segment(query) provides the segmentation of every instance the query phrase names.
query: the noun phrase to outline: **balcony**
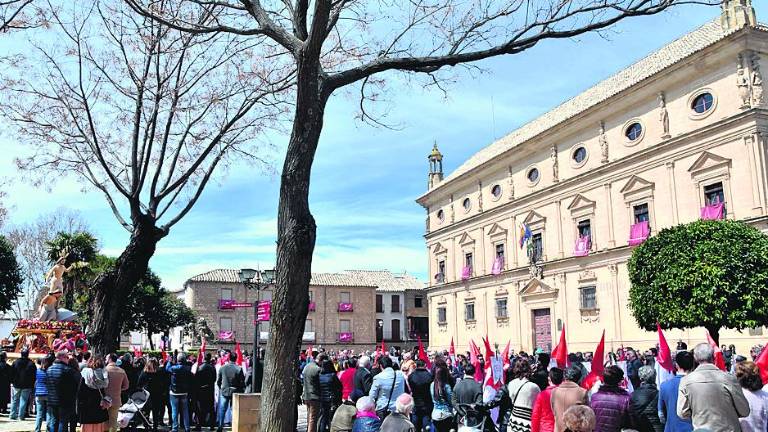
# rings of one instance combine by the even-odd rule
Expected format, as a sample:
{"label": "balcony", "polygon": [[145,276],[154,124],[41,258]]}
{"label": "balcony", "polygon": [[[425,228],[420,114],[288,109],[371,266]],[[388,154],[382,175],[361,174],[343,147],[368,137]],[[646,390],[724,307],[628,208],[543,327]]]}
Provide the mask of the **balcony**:
{"label": "balcony", "polygon": [[354,333],[352,332],[341,332],[337,334],[337,340],[340,342],[345,343],[349,343],[354,341]]}
{"label": "balcony", "polygon": [[353,303],[349,302],[349,303],[344,302],[340,302],[339,304],[338,302],[338,312],[353,312]]}
{"label": "balcony", "polygon": [[314,302],[309,302],[308,311],[311,312],[315,312],[316,310],[316,303]]}
{"label": "balcony", "polygon": [[410,341],[411,340],[416,340],[420,338],[423,340],[427,340],[429,337],[429,332],[427,331],[409,331],[408,336]]}
{"label": "balcony", "polygon": [[233,310],[234,308],[235,300],[229,299],[221,299],[219,300],[218,309],[221,310]]}

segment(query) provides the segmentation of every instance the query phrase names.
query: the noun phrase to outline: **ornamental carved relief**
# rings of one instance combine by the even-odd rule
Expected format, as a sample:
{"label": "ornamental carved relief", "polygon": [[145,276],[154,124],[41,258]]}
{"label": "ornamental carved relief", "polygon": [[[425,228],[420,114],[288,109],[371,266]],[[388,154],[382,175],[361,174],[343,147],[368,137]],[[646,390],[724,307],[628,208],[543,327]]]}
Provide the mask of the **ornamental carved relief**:
{"label": "ornamental carved relief", "polygon": [[609,152],[608,143],[605,130],[605,125],[604,121],[599,121],[599,141],[601,153],[601,163],[603,164],[608,163],[609,159]]}

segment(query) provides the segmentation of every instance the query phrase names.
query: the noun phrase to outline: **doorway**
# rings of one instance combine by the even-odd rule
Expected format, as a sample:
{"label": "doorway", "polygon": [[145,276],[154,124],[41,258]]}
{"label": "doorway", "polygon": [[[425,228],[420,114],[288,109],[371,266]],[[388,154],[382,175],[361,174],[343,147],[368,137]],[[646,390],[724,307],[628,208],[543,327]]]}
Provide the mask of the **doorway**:
{"label": "doorway", "polygon": [[551,316],[549,308],[545,308],[541,309],[536,309],[532,310],[533,318],[534,338],[533,342],[534,350],[540,348],[545,352],[551,352],[552,346],[552,335]]}

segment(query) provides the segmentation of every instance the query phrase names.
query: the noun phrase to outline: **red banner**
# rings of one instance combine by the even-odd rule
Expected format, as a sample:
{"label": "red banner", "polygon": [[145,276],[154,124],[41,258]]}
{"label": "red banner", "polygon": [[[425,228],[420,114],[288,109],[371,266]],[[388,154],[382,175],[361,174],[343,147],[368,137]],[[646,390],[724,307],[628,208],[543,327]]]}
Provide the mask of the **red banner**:
{"label": "red banner", "polygon": [[258,302],[257,311],[257,321],[269,321],[271,316],[271,301],[267,300]]}

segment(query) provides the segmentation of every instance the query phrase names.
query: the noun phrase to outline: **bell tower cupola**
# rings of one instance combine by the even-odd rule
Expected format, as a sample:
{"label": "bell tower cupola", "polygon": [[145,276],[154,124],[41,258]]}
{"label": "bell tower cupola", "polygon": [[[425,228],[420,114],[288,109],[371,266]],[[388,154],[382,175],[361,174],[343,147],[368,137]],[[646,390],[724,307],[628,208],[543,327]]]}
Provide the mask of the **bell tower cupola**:
{"label": "bell tower cupola", "polygon": [[429,163],[429,171],[428,184],[430,190],[435,187],[444,179],[442,162],[443,156],[437,147],[437,143],[435,141],[432,151],[428,157]]}
{"label": "bell tower cupola", "polygon": [[757,25],[757,21],[755,11],[752,5],[752,0],[723,0],[721,5],[722,9],[721,20],[722,29],[727,31],[739,29],[746,26],[752,27]]}

